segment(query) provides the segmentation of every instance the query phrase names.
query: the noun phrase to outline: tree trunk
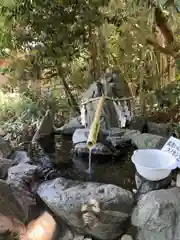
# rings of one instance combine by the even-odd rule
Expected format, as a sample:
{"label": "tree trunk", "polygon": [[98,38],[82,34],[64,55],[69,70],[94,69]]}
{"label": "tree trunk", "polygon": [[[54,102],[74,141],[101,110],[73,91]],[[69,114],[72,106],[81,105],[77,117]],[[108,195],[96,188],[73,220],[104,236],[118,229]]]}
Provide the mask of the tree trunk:
{"label": "tree trunk", "polygon": [[152,41],[149,39],[147,39],[147,42],[154,46],[156,53],[157,58],[159,61],[159,86],[157,87],[165,87],[173,81],[175,80],[175,68],[176,70],[175,63],[175,57],[177,53],[176,52],[175,48],[179,47],[177,46],[176,45],[174,49],[171,49],[172,44],[175,42],[173,33],[167,22],[167,20],[161,8],[157,7],[155,11],[155,33],[156,41]]}
{"label": "tree trunk", "polygon": [[93,78],[93,81],[98,79],[100,75],[100,70],[97,58],[98,58],[97,42],[97,38],[94,27],[93,28],[91,23],[89,26],[89,36],[90,42],[89,46],[90,60],[89,67],[90,65],[90,71]]}
{"label": "tree trunk", "polygon": [[69,100],[69,102],[75,113],[80,114],[80,112],[78,104],[76,100],[71,92],[71,91],[64,77],[64,75],[61,69],[58,68],[58,74],[62,81],[62,85],[63,84],[66,95]]}

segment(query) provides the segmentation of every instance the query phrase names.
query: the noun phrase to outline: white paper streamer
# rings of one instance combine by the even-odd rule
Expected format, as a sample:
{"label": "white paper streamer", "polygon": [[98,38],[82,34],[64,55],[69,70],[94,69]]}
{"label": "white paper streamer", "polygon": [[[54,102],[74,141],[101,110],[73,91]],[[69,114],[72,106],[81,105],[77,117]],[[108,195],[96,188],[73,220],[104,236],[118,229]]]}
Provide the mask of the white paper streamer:
{"label": "white paper streamer", "polygon": [[132,118],[130,109],[129,109],[126,101],[125,100],[124,108],[125,112],[125,116],[126,116],[128,121],[130,121]]}
{"label": "white paper streamer", "polygon": [[80,110],[81,114],[81,124],[84,126],[86,126],[87,122],[86,121],[86,110],[85,105],[82,105]]}
{"label": "white paper streamer", "polygon": [[118,116],[119,122],[121,117],[121,111],[120,113],[119,108],[116,102],[114,100],[113,103],[117,114]]}
{"label": "white paper streamer", "polygon": [[124,112],[124,110],[119,101],[117,104],[114,100],[114,105],[117,113],[120,124],[120,127],[125,127],[126,123],[126,118]]}
{"label": "white paper streamer", "polygon": [[124,115],[121,120],[121,126],[123,129],[126,125],[126,117]]}

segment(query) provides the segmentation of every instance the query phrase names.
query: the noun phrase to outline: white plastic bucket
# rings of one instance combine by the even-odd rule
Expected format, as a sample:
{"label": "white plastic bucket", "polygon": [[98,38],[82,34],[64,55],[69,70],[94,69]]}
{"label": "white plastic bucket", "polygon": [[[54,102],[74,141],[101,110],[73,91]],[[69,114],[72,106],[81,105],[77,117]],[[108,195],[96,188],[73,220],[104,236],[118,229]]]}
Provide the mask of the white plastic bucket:
{"label": "white plastic bucket", "polygon": [[133,155],[132,156],[132,161],[135,165],[137,172],[142,176],[147,179],[151,181],[157,181],[165,178],[170,174],[172,170],[176,168],[176,159],[170,154],[161,150],[153,149],[143,149],[141,150],[135,150]]}

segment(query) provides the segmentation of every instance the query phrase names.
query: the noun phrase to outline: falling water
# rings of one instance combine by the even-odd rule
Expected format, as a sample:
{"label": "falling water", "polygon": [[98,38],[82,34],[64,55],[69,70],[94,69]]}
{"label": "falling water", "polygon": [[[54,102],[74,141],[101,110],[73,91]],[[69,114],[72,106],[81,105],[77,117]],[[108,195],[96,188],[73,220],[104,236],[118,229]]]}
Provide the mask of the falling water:
{"label": "falling water", "polygon": [[89,151],[89,165],[87,171],[87,173],[92,174],[92,148],[90,148]]}

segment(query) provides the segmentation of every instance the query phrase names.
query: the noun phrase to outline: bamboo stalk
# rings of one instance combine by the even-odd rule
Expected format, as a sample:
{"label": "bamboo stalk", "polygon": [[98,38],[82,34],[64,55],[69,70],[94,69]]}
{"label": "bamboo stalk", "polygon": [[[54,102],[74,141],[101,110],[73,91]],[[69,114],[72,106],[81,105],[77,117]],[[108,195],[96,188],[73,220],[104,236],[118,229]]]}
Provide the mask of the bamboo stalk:
{"label": "bamboo stalk", "polygon": [[95,115],[90,130],[87,143],[87,147],[90,149],[96,144],[100,128],[100,119],[101,115],[104,102],[105,98],[106,97],[102,96],[99,101]]}

